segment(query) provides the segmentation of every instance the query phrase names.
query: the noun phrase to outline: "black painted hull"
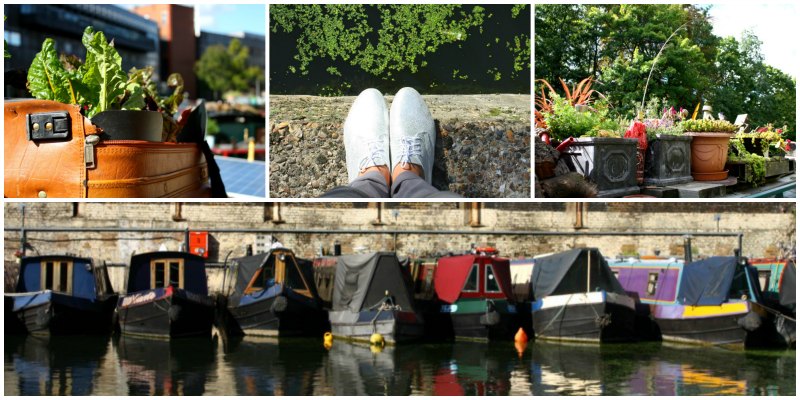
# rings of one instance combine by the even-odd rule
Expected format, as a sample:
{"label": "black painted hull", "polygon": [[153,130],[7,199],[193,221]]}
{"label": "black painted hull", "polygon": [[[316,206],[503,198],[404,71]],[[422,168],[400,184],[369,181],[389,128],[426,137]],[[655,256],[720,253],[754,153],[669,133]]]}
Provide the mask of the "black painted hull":
{"label": "black painted hull", "polygon": [[517,328],[519,328],[516,314],[506,313],[498,313],[498,321],[492,325],[486,322],[486,313],[454,313],[450,315],[452,323],[455,340],[481,341],[496,341],[513,340]]}
{"label": "black painted hull", "polygon": [[741,327],[736,321],[745,315],[743,314],[702,318],[686,319],[656,319],[662,333],[662,337],[664,341],[705,345],[713,345],[739,347],[743,347],[747,337],[747,331]]}
{"label": "black painted hull", "polygon": [[[247,335],[260,336],[318,336],[324,333],[327,323],[327,314],[319,308],[314,306],[310,299],[296,299],[290,296],[277,296],[260,301],[234,307],[229,307],[228,311],[235,322],[237,330]],[[285,309],[280,303],[285,301]]]}
{"label": "black painted hull", "polygon": [[559,307],[537,310],[533,312],[532,317],[533,330],[536,339],[564,341],[602,343],[613,342],[631,342],[636,341],[635,323],[635,311],[623,305],[605,302],[569,305],[563,308]]}
{"label": "black painted hull", "polygon": [[127,335],[148,337],[169,338],[197,336],[210,336],[214,318],[213,302],[207,297],[203,297],[204,301],[197,301],[177,294],[140,304],[117,308],[121,333]]}
{"label": "black painted hull", "polygon": [[116,300],[116,296],[100,301],[93,301],[54,294],[51,300],[37,305],[12,312],[12,322],[6,326],[6,332],[13,333],[28,333],[37,335],[108,334],[112,328],[111,320]]}

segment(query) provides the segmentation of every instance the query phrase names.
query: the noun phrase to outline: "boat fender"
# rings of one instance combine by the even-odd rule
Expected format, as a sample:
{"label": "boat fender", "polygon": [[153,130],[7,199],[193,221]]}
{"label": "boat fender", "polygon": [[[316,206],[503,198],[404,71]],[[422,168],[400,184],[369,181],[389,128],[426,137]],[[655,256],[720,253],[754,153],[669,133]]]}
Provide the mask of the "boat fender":
{"label": "boat fender", "polygon": [[180,305],[173,305],[175,304],[171,305],[168,311],[169,318],[171,322],[174,322],[178,319],[182,309]]}
{"label": "boat fender", "polygon": [[285,311],[288,305],[288,302],[285,296],[279,296],[277,297],[276,297],[273,303],[270,308],[271,312],[275,313],[279,313]]}
{"label": "boat fender", "polygon": [[496,311],[493,311],[486,313],[480,317],[480,324],[486,326],[490,326],[497,325],[500,321],[500,314]]}
{"label": "boat fender", "polygon": [[385,341],[383,337],[380,333],[373,333],[370,337],[369,341],[371,346],[381,346],[381,347],[385,345]]}
{"label": "boat fender", "polygon": [[330,350],[332,348],[333,342],[333,337],[331,333],[332,332],[325,332],[323,336],[323,345],[326,350]]}
{"label": "boat fender", "polygon": [[761,318],[758,314],[753,312],[749,312],[748,314],[738,320],[737,322],[740,327],[748,331],[754,331],[759,328],[762,322]]}

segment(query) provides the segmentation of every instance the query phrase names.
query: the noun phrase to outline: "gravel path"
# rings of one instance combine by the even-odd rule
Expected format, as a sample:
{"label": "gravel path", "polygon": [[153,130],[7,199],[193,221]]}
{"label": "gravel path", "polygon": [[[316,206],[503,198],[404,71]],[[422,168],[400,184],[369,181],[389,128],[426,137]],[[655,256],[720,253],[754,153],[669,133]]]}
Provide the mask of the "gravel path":
{"label": "gravel path", "polygon": [[[439,95],[423,96],[437,122],[436,158],[433,176],[433,185],[442,190],[449,190],[467,197],[495,198],[516,197],[529,198],[531,184],[530,95],[497,94],[493,95]],[[316,198],[333,187],[347,184],[344,147],[342,137],[342,124],[355,97],[329,97],[272,95],[270,99],[270,196],[278,198]],[[391,103],[392,96],[387,96],[387,106]]]}

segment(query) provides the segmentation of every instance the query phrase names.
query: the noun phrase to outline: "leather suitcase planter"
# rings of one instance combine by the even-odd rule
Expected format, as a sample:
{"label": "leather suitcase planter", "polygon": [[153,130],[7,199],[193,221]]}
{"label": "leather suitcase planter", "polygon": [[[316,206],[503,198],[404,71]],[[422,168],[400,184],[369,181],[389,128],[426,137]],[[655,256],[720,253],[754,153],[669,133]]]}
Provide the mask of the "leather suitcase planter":
{"label": "leather suitcase planter", "polygon": [[81,114],[79,106],[44,100],[5,101],[4,108],[4,197],[70,198],[178,197],[187,198],[210,197],[209,173],[203,150],[198,143],[169,143],[140,140],[114,140]]}

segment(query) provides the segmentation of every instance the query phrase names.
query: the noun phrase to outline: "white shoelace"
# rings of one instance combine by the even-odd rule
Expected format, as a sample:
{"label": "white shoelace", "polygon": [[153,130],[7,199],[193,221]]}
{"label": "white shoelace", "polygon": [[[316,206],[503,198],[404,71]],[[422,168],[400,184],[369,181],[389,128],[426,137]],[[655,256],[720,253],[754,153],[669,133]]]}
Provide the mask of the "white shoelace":
{"label": "white shoelace", "polygon": [[401,166],[405,167],[409,163],[411,163],[411,157],[416,156],[421,156],[422,152],[421,145],[421,136],[415,136],[411,137],[401,137],[401,149],[400,160]]}
{"label": "white shoelace", "polygon": [[388,163],[384,160],[388,160],[384,147],[384,141],[375,141],[371,142],[368,142],[367,145],[369,149],[368,155],[361,160],[359,164],[359,168],[360,172],[364,172],[368,168],[374,166],[387,165]]}

